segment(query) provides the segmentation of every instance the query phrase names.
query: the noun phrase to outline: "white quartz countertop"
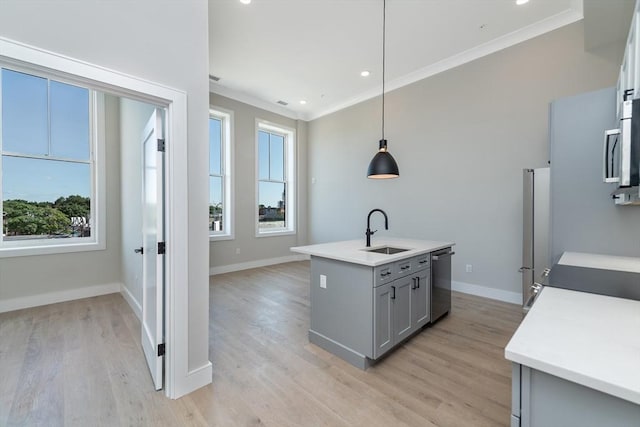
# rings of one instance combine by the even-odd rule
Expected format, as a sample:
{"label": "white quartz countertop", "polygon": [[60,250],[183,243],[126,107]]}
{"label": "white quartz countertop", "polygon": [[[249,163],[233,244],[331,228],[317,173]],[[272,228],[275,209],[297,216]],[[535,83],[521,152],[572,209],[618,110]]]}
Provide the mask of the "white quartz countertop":
{"label": "white quartz countertop", "polygon": [[[303,254],[369,266],[377,266],[400,260],[420,254],[432,252],[441,249],[453,246],[452,242],[429,241],[397,238],[377,238],[373,237],[371,247],[366,248],[366,243],[364,239],[347,241],[343,241],[295,247],[290,247],[291,251]],[[410,249],[406,251],[391,255],[368,252],[364,249],[374,249],[384,246],[389,246],[397,248]]]}
{"label": "white quartz countertop", "polygon": [[598,254],[574,252],[564,252],[557,264],[581,267],[609,270],[624,271],[634,273],[640,273],[640,258],[634,257],[615,256]]}
{"label": "white quartz countertop", "polygon": [[599,295],[550,287],[545,287],[506,347],[504,356],[509,360],[535,369],[635,403],[640,405],[640,301]]}

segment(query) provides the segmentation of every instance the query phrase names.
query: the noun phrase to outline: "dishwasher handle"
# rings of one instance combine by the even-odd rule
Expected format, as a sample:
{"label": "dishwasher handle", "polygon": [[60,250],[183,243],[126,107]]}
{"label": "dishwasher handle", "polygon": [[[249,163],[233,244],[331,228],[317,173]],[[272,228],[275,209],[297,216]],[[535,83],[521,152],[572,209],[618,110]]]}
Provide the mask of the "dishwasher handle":
{"label": "dishwasher handle", "polygon": [[455,253],[454,251],[450,251],[450,252],[438,254],[439,255],[432,255],[431,258],[432,260],[436,261],[440,259],[440,257],[445,257],[454,255]]}

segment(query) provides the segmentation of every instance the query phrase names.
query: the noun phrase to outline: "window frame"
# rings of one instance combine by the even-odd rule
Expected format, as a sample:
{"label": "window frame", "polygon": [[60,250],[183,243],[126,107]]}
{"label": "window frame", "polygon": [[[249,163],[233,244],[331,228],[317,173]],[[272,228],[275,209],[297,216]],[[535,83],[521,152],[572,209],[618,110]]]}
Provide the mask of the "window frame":
{"label": "window frame", "polygon": [[[297,227],[297,190],[296,183],[297,169],[296,130],[292,128],[265,120],[257,118],[255,128],[255,178],[254,182],[255,188],[254,219],[256,237],[268,237],[290,235],[295,235],[297,232],[296,225]],[[259,183],[264,180],[260,180],[259,169],[259,135],[260,131],[264,131],[282,136],[284,137],[284,182],[286,186],[285,217],[286,227],[261,231],[259,224]]]}
{"label": "window frame", "polygon": [[[62,239],[38,239],[6,242],[0,232],[0,258],[69,253],[102,250],[106,250],[106,228],[105,219],[106,215],[105,192],[106,173],[105,156],[105,94],[81,82],[70,79],[37,66],[23,67],[13,63],[0,60],[0,69],[5,69],[83,88],[89,90],[89,159],[91,186],[91,237],[73,237]],[[2,148],[2,105],[0,101],[0,213],[3,207],[2,183],[3,179],[2,164],[1,160],[4,152]],[[37,155],[25,155],[24,158],[43,159]],[[0,97],[2,89],[1,74],[0,76]],[[51,161],[61,160],[53,155]],[[2,223],[2,232],[4,232],[4,223]]]}
{"label": "window frame", "polygon": [[[234,228],[233,214],[235,210],[234,201],[233,171],[234,145],[234,115],[233,111],[211,105],[209,111],[209,119],[213,118],[221,120],[221,131],[222,135],[221,146],[221,175],[223,183],[223,229],[220,233],[209,230],[209,241],[231,240],[235,239]],[[211,176],[220,176],[211,174],[211,170],[209,165],[209,184]],[[209,151],[212,146],[209,145]]]}

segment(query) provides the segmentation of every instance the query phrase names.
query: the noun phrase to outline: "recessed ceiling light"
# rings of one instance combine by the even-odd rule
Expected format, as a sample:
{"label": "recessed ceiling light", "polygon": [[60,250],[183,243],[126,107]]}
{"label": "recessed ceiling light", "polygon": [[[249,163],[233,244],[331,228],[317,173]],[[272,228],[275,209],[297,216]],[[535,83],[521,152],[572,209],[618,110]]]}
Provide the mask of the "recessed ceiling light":
{"label": "recessed ceiling light", "polygon": [[366,70],[363,71],[359,74],[363,77],[368,77],[370,74],[370,72]]}
{"label": "recessed ceiling light", "polygon": [[302,105],[308,104],[307,103],[307,101],[305,100],[301,100],[298,102]]}
{"label": "recessed ceiling light", "polygon": [[529,0],[516,0],[516,5],[522,5],[528,3]]}
{"label": "recessed ceiling light", "polygon": [[241,3],[247,5],[245,4],[250,4],[251,2],[251,0],[240,0]]}

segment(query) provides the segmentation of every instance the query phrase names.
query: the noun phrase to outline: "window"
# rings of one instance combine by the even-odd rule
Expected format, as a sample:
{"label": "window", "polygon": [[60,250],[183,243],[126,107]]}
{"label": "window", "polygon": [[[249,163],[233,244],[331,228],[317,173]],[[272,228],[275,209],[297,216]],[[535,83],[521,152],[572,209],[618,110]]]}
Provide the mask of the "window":
{"label": "window", "polygon": [[230,173],[232,148],[231,146],[232,112],[210,110],[209,129],[209,146],[210,150],[209,169],[209,186],[210,190],[209,201],[209,230],[210,240],[221,240],[233,238],[231,219],[232,200],[231,187],[231,177]]}
{"label": "window", "polygon": [[295,172],[294,156],[295,134],[293,130],[258,120],[257,155],[257,236],[295,233],[295,202],[294,198],[295,190],[294,182]]}
{"label": "window", "polygon": [[0,256],[9,256],[72,251],[69,247],[77,246],[76,250],[88,250],[87,245],[98,245],[96,223],[97,215],[96,182],[96,94],[92,90],[64,82],[7,68],[0,68],[0,195],[0,205],[2,212],[2,235],[0,239]]}

